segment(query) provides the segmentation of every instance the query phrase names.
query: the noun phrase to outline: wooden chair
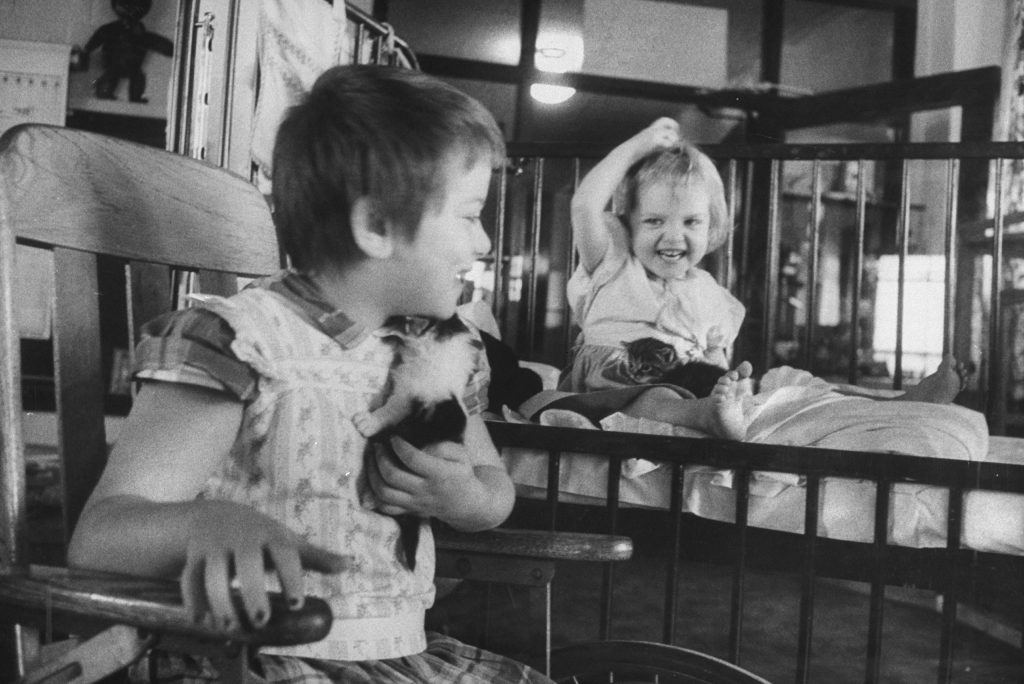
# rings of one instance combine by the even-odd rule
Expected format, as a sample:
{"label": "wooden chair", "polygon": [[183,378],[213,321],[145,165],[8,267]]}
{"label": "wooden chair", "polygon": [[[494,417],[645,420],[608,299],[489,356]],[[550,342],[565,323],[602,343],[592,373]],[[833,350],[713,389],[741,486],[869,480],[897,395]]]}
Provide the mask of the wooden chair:
{"label": "wooden chair", "polygon": [[[215,631],[193,624],[182,608],[176,584],[34,565],[28,553],[30,535],[39,533],[27,524],[25,443],[22,433],[23,416],[19,333],[15,313],[15,243],[44,248],[53,256],[52,340],[58,452],[63,493],[57,547],[61,564],[66,541],[104,465],[107,451],[103,405],[109,380],[102,371],[101,300],[97,262],[102,256],[117,274],[123,265],[131,312],[122,319],[131,348],[136,325],[173,306],[172,266],[196,274],[201,290],[223,294],[235,290],[238,277],[274,272],[281,262],[267,204],[261,194],[241,177],[188,158],[91,133],[41,125],[23,125],[7,131],[0,140],[0,451],[0,620],[6,633],[0,658],[0,682],[22,675],[35,661],[40,665],[25,681],[92,681],[131,663],[159,638],[162,646],[210,653],[224,661],[224,678],[242,680],[247,651],[260,645],[302,643],[323,638],[332,620],[327,604],[315,598],[300,612],[276,610],[269,625],[254,631]],[[89,638],[66,654],[45,643],[61,633]]]}
{"label": "wooden chair", "polygon": [[[152,646],[206,655],[217,660],[223,681],[246,681],[248,655],[260,646],[313,642],[327,634],[332,618],[326,602],[310,597],[302,611],[285,611],[281,597],[273,597],[271,622],[261,629],[216,630],[194,624],[184,612],[176,582],[63,568],[65,543],[104,465],[107,451],[105,404],[108,382],[104,365],[105,299],[118,299],[100,285],[98,272],[122,274],[127,312],[119,318],[130,351],[138,325],[175,305],[180,289],[228,295],[237,289],[238,276],[257,276],[278,270],[281,260],[268,207],[262,195],[247,181],[231,173],[182,156],[91,133],[41,125],[21,125],[0,136],[0,530],[0,682],[93,682],[141,658]],[[26,445],[23,433],[21,342],[15,314],[16,244],[42,248],[53,257],[52,337],[57,441],[63,494],[56,555],[43,565],[27,551],[39,529],[29,523],[26,495]],[[534,531],[499,530],[475,535],[443,533],[438,540],[440,574],[462,578],[480,577],[538,588],[547,606],[555,562],[567,560],[611,561],[628,559],[632,551],[629,538]],[[716,659],[658,644],[619,644],[603,647],[601,659],[581,646],[550,656],[550,637],[541,640],[544,663],[563,675],[597,669],[663,673],[719,672]],[[690,679],[661,681],[761,681],[756,679]]]}

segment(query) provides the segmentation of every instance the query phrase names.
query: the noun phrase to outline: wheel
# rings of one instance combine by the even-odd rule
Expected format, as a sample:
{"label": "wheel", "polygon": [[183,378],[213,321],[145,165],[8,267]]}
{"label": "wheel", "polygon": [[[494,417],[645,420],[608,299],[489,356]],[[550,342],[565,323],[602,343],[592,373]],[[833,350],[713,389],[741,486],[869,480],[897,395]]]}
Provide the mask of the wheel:
{"label": "wheel", "polygon": [[770,684],[767,680],[724,660],[696,651],[664,644],[639,641],[597,641],[572,645],[553,651],[551,655],[551,677],[557,682],[569,684],[640,682],[657,682],[661,684]]}

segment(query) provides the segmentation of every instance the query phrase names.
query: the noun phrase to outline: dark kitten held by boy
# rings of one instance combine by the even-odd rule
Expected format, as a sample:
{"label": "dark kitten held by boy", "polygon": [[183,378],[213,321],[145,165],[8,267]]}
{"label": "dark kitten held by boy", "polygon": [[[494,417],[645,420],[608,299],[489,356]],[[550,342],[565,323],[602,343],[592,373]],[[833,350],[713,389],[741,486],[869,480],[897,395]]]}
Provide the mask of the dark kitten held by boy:
{"label": "dark kitten held by boy", "polygon": [[[354,415],[353,422],[362,435],[380,440],[396,435],[419,449],[443,441],[462,443],[467,422],[467,415],[462,396],[483,346],[457,315],[445,320],[425,322],[414,318],[393,328],[388,335],[397,347],[389,375],[390,391],[384,404],[373,411]],[[414,568],[420,521],[417,516],[405,514],[396,516],[400,529],[403,560],[410,569]]]}

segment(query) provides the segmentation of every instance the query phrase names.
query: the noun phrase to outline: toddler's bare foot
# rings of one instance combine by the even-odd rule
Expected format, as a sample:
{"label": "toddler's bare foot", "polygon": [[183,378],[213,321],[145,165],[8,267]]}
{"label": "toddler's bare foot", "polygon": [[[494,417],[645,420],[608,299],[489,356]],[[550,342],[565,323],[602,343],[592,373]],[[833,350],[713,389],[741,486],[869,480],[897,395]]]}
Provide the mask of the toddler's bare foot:
{"label": "toddler's bare foot", "polygon": [[939,366],[935,372],[925,377],[916,385],[907,389],[905,393],[895,399],[901,400],[945,404],[951,403],[965,386],[967,381],[968,373],[964,364],[956,361],[952,354],[945,354]]}
{"label": "toddler's bare foot", "polygon": [[748,424],[743,408],[743,398],[751,394],[751,384],[748,380],[752,373],[752,365],[748,362],[744,361],[735,369],[728,372],[719,379],[711,394],[712,410],[711,426],[715,435],[727,439],[741,440],[745,437]]}

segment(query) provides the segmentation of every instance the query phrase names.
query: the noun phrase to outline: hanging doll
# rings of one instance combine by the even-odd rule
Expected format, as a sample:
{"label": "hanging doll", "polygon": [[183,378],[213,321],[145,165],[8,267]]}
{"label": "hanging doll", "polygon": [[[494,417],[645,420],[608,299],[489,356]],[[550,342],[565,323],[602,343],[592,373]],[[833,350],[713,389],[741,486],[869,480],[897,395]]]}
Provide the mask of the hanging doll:
{"label": "hanging doll", "polygon": [[82,51],[81,68],[85,68],[88,55],[100,47],[104,70],[94,83],[95,96],[100,99],[115,99],[115,91],[121,79],[127,78],[129,82],[129,102],[145,103],[146,76],[141,67],[149,50],[168,56],[173,55],[173,42],[161,35],[147,31],[141,20],[151,8],[152,0],[112,0],[111,5],[118,19],[98,28],[89,39]]}

